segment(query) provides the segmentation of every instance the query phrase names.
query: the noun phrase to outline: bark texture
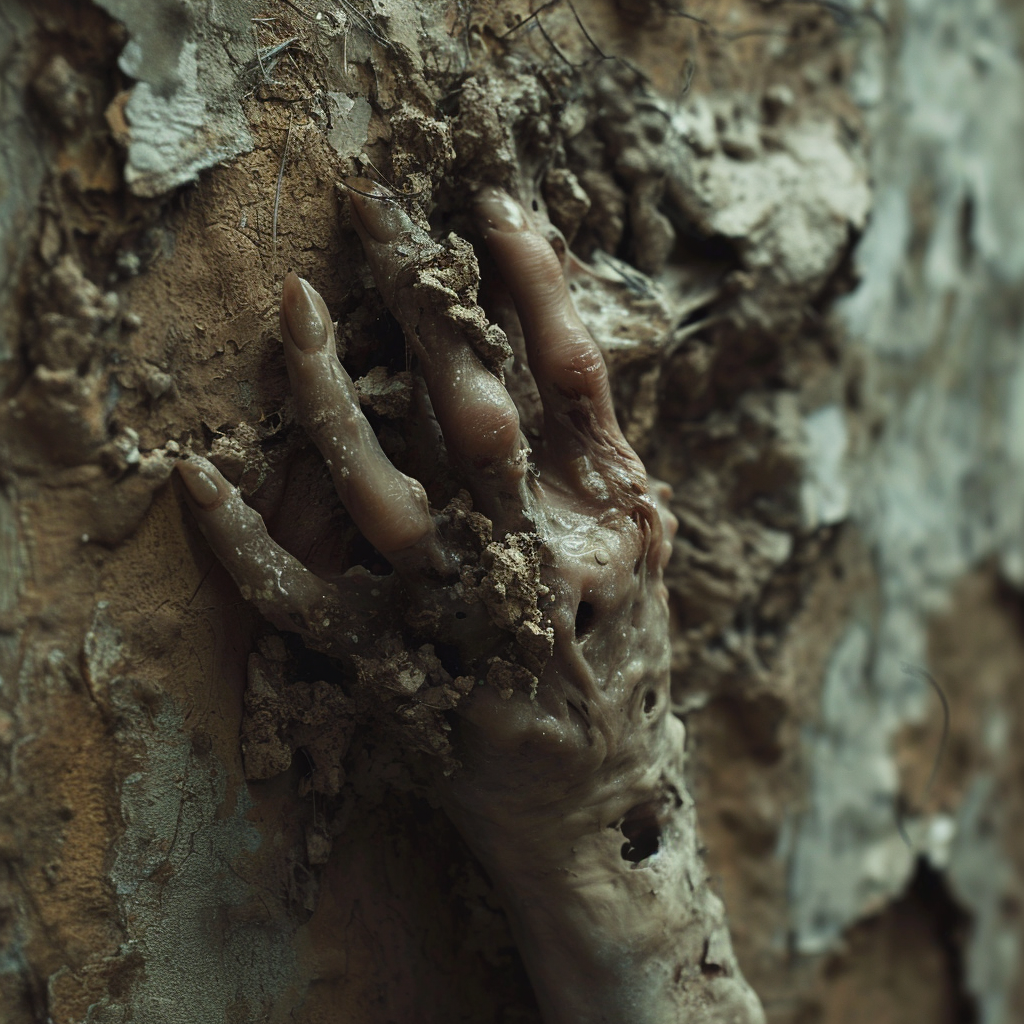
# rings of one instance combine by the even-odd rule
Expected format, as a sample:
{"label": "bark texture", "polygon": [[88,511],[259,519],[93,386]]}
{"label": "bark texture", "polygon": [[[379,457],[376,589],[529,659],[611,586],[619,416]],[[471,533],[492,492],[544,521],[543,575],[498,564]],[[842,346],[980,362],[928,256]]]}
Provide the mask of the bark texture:
{"label": "bark texture", "polygon": [[[298,421],[278,343],[277,305],[284,273],[295,269],[324,295],[358,393],[392,461],[419,457],[405,420],[415,399],[401,337],[370,277],[337,183],[353,173],[388,182],[440,239],[473,237],[466,199],[479,184],[501,185],[546,213],[573,255],[595,272],[576,277],[578,310],[606,354],[622,429],[653,475],[671,483],[680,526],[669,568],[673,708],[687,723],[687,773],[709,869],[728,912],[734,949],[772,1024],[888,1022],[1012,1024],[1024,1017],[1022,970],[1024,676],[1024,242],[1023,7],[1009,0],[818,3],[726,0],[527,3],[270,2],[4,0],[0,23],[0,1020],[21,1022],[538,1021],[538,1011],[491,883],[446,818],[422,766],[379,711],[362,706],[335,665],[260,622],[217,562],[168,477],[179,453],[204,453],[264,516],[275,539],[303,561],[376,567]],[[392,650],[373,668],[418,693],[433,667],[415,652]],[[950,737],[933,785],[926,785],[943,731],[942,710],[926,671],[949,699]],[[481,329],[477,351],[500,362],[500,340]]]}

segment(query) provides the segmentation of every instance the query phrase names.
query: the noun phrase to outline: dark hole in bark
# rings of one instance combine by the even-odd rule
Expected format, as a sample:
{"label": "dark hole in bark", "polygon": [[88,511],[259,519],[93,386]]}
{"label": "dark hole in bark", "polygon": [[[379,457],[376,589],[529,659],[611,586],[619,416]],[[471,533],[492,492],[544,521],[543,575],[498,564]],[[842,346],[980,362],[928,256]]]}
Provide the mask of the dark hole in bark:
{"label": "dark hole in bark", "polygon": [[734,241],[722,235],[708,235],[684,214],[671,202],[665,202],[659,206],[660,211],[668,217],[676,232],[676,243],[670,258],[673,262],[680,260],[716,265],[724,272],[731,267],[741,265],[738,248]]}
{"label": "dark hole in bark", "polygon": [[335,682],[344,691],[344,674],[336,660],[326,655],[309,649],[296,634],[289,632],[278,633],[284,642],[288,655],[288,673],[291,678],[306,680],[326,680]]}
{"label": "dark hole in bark", "polygon": [[644,696],[643,709],[646,714],[650,714],[655,708],[657,704],[657,694],[652,690],[648,690]]}
{"label": "dark hole in bark", "polygon": [[621,858],[634,864],[639,864],[660,850],[661,828],[657,818],[659,804],[648,803],[633,808],[627,813],[619,829],[627,840],[621,847]]}
{"label": "dark hole in bark", "polygon": [[288,437],[281,430],[284,421],[281,412],[273,412],[263,422],[263,430],[269,434],[261,444],[264,446],[271,446],[277,444],[284,444]]}
{"label": "dark hole in bark", "polygon": [[436,642],[433,644],[436,655],[441,663],[443,668],[454,678],[463,674],[463,667],[460,654],[457,648],[453,645]]}
{"label": "dark hole in bark", "polygon": [[575,633],[577,640],[590,631],[593,627],[595,612],[594,606],[589,602],[581,601],[578,606],[575,621]]}
{"label": "dark hole in bark", "polygon": [[462,620],[466,618],[468,614],[460,611],[455,613],[454,617],[459,620]]}
{"label": "dark hole in bark", "polygon": [[205,444],[205,447],[208,451],[211,447],[216,434],[215,431],[208,426],[205,422],[201,422],[200,426]]}
{"label": "dark hole in bark", "polygon": [[304,747],[297,747],[293,759],[293,764],[299,771],[302,778],[307,779],[313,774],[316,769],[316,764],[308,750]]}
{"label": "dark hole in bark", "polygon": [[[374,363],[382,358],[385,364],[395,369],[404,369],[407,364],[407,347],[403,328],[386,307],[380,315],[369,327],[375,343],[370,350],[374,355]],[[353,368],[359,374],[370,367],[364,356],[362,360],[352,359]]]}
{"label": "dark hole in bark", "polygon": [[962,258],[967,267],[971,264],[975,250],[974,240],[976,236],[975,232],[976,212],[974,198],[970,194],[962,199],[960,210],[960,221],[959,230],[961,253]]}
{"label": "dark hole in bark", "polygon": [[677,325],[677,329],[683,327],[698,323],[705,319],[711,314],[715,307],[715,303],[710,302],[701,305],[693,309],[682,318]]}
{"label": "dark hole in bark", "polygon": [[361,535],[356,535],[353,539],[351,547],[351,554],[353,565],[360,565],[373,575],[380,577],[391,575],[394,571],[389,561]]}

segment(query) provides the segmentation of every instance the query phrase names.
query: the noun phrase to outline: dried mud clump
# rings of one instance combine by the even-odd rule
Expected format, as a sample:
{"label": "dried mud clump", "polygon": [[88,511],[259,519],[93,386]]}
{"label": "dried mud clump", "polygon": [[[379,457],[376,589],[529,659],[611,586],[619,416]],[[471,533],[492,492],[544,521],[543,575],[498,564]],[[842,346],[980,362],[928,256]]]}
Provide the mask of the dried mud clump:
{"label": "dried mud clump", "polygon": [[141,452],[139,433],[120,418],[115,405],[119,389],[116,369],[123,358],[124,337],[131,329],[116,292],[103,292],[85,273],[81,264],[72,255],[45,248],[52,264],[37,283],[32,296],[35,318],[24,347],[29,370],[17,391],[0,406],[0,455],[6,465],[37,477],[45,468],[46,486],[64,488],[66,522],[74,524],[83,540],[114,547],[135,532],[151,505],[155,491],[168,479],[173,466],[174,448]]}
{"label": "dried mud clump", "polygon": [[[494,542],[490,520],[473,510],[468,494],[460,492],[438,516],[438,530],[451,550],[459,552],[452,575],[438,587],[409,590],[394,587],[394,577],[372,577],[359,570],[359,579],[373,592],[387,594],[387,611],[358,626],[359,632],[328,644],[328,652],[336,658],[314,666],[326,677],[307,682],[309,663],[288,650],[278,635],[265,637],[249,661],[242,734],[246,777],[265,780],[288,770],[300,748],[312,766],[303,786],[336,797],[344,780],[343,762],[357,724],[388,733],[407,750],[430,755],[447,775],[460,766],[450,740],[451,727],[446,714],[477,686],[491,684],[507,699],[515,689],[535,694],[538,676],[552,653],[553,634],[540,609],[549,591],[540,581],[540,547],[534,534],[512,533]],[[469,657],[458,657],[447,643],[441,648],[417,638],[437,636],[452,644],[472,635]]]}
{"label": "dried mud clump", "polygon": [[376,366],[354,382],[360,402],[379,415],[392,419],[402,419],[409,413],[412,400],[413,385],[412,374],[406,370],[391,374],[384,366]]}
{"label": "dried mud clump", "polygon": [[[401,295],[410,315],[425,324],[432,322],[448,322],[474,349],[485,366],[500,378],[504,364],[512,353],[502,328],[489,322],[477,301],[480,278],[479,266],[472,245],[452,232],[438,244],[422,232],[408,248],[406,267],[396,269],[391,280],[381,288],[386,302],[394,295]],[[415,277],[415,286],[407,292],[409,275]]]}
{"label": "dried mud clump", "polygon": [[104,293],[86,277],[80,264],[69,254],[58,256],[39,284],[35,293],[36,326],[27,342],[26,354],[34,368],[13,403],[12,416],[24,422],[44,453],[68,467],[98,460],[98,452],[108,440],[108,392],[111,385],[110,355],[120,347],[120,303],[116,292]]}

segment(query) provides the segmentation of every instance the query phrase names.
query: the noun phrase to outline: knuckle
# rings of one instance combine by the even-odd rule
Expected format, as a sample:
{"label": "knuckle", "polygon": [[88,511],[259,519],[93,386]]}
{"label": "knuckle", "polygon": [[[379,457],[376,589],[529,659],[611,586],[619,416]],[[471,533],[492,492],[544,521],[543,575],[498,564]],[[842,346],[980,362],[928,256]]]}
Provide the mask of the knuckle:
{"label": "knuckle", "polygon": [[388,511],[372,523],[363,526],[364,535],[383,553],[399,553],[414,547],[433,531],[433,521],[430,514],[427,493],[420,481],[396,471],[387,489],[385,504]]}
{"label": "knuckle", "polygon": [[424,516],[428,515],[429,506],[427,493],[425,487],[418,479],[409,476],[405,474],[401,474],[408,491],[411,506],[416,509],[421,510]]}
{"label": "knuckle", "polygon": [[598,347],[589,335],[574,330],[554,348],[551,356],[553,375],[559,389],[579,395],[590,395],[602,386],[606,375],[606,369],[603,357]]}
{"label": "knuckle", "polygon": [[466,419],[467,435],[466,449],[474,462],[486,464],[500,459],[509,458],[519,445],[520,424],[518,412],[511,400],[507,396],[503,399],[493,399],[476,403],[469,411]]}

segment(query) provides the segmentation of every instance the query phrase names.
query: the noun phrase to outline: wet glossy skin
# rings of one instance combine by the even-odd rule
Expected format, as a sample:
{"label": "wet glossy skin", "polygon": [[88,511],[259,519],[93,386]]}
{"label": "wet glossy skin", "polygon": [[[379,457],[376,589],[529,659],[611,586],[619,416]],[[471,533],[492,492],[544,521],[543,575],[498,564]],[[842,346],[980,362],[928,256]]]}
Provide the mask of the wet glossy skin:
{"label": "wet glossy skin", "polygon": [[[438,784],[446,809],[498,885],[547,1021],[757,1021],[760,1009],[736,971],[717,900],[707,894],[682,775],[683,725],[668,712],[668,619],[663,574],[676,521],[650,492],[645,469],[618,429],[603,358],[574,309],[558,257],[518,204],[494,188],[479,195],[475,209],[483,237],[514,301],[529,364],[543,407],[542,439],[531,451],[522,434],[517,406],[452,323],[423,302],[416,275],[440,249],[393,201],[352,193],[352,214],[378,287],[416,355],[447,450],[478,510],[492,520],[494,540],[517,534],[539,537],[541,613],[531,625],[516,624],[539,675],[534,687],[479,685],[458,704],[457,754],[464,767]],[[459,602],[459,551],[448,542],[443,519],[429,508],[423,486],[391,465],[359,407],[351,380],[337,358],[330,315],[311,285],[291,273],[283,286],[281,323],[285,356],[302,423],[323,454],[343,503],[367,539],[389,559],[399,584],[434,608],[464,608],[457,622],[437,619],[438,640],[456,643],[469,661],[495,641],[500,615],[483,616],[478,602]],[[179,467],[199,523],[241,589],[274,622],[335,655],[372,649],[375,602],[391,599],[360,569],[337,585],[323,582],[272,542],[259,519],[209,462],[193,457]],[[721,952],[710,975],[700,967],[711,943]],[[376,192],[370,182],[358,182],[359,192]]]}

